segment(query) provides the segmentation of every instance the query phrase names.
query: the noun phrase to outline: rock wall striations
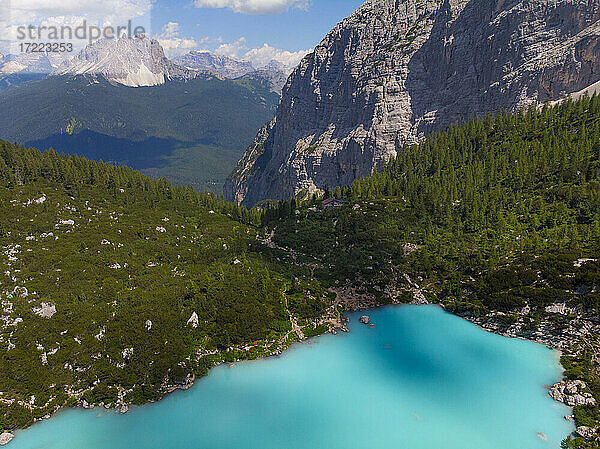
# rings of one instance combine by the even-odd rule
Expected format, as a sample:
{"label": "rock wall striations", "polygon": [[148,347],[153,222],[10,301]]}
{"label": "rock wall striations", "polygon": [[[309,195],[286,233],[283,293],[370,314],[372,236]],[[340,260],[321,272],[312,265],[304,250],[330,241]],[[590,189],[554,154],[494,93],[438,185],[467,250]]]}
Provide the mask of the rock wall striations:
{"label": "rock wall striations", "polygon": [[328,187],[350,184],[354,179],[366,176],[391,157],[405,144],[415,143],[431,133],[467,119],[503,109],[514,110],[531,104],[558,100],[568,94],[583,91],[593,92],[600,84],[588,89],[600,80],[600,0],[443,0],[370,0],[332,30],[310,55],[305,57],[287,81],[275,119],[261,130],[225,186],[225,198],[250,206],[262,200],[287,198],[303,190],[311,192]]}

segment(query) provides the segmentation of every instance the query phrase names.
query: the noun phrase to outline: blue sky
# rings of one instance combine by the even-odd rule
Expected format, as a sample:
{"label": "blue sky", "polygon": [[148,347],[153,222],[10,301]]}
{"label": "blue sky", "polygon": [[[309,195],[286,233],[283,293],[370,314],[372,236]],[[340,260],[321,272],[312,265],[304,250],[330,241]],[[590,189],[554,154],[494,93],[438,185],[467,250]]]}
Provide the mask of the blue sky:
{"label": "blue sky", "polygon": [[335,24],[350,14],[361,5],[364,0],[157,0],[151,10],[151,25],[153,33],[160,39],[168,54],[173,55],[187,51],[193,47],[206,49],[237,58],[250,60],[256,66],[264,65],[272,58],[289,67],[294,67],[304,54],[314,48]]}
{"label": "blue sky", "polygon": [[[0,13],[0,53],[14,52],[20,42],[16,37],[18,28],[27,25],[59,27],[66,25],[74,29],[83,23],[103,28],[126,24],[131,19],[135,25],[142,25],[148,34],[160,41],[168,56],[172,57],[193,50],[210,50],[222,54],[251,61],[257,68],[273,59],[290,68],[296,65],[302,57],[316,45],[334,25],[350,14],[362,4],[364,0],[20,0],[1,4]],[[90,42],[85,39],[73,39],[74,49],[78,51]]]}
{"label": "blue sky", "polygon": [[285,50],[296,51],[314,47],[334,25],[350,14],[362,4],[363,0],[314,0],[305,9],[293,7],[278,14],[246,14],[234,11],[228,8],[198,8],[189,0],[157,0],[152,11],[152,28],[155,33],[169,22],[179,23],[181,36],[192,36],[199,40],[205,38],[216,39],[220,37],[226,42],[234,42],[243,37],[250,48],[261,46],[265,43]]}

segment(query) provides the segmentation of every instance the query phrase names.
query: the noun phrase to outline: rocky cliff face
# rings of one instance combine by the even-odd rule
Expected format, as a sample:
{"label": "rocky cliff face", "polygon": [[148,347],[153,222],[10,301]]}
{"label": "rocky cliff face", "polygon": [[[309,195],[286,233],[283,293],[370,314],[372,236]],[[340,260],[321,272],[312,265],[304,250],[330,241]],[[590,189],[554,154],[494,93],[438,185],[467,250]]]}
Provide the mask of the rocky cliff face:
{"label": "rocky cliff face", "polygon": [[143,36],[137,36],[133,38],[124,37],[117,39],[100,39],[87,46],[75,57],[54,70],[50,75],[79,75],[86,74],[101,75],[110,81],[132,87],[152,86],[164,84],[166,80],[175,79],[190,79],[196,77],[198,73],[177,65],[167,59],[161,46],[156,40],[151,40]]}
{"label": "rocky cliff face", "polygon": [[267,198],[286,198],[304,189],[311,192],[321,188],[347,184],[369,174],[406,144],[414,143],[431,133],[468,118],[503,109],[513,110],[531,104],[557,100],[570,93],[593,90],[600,78],[600,0],[443,0],[370,0],[331,31],[312,53],[303,59],[286,84],[276,118],[260,132],[225,186],[226,198],[250,205]]}

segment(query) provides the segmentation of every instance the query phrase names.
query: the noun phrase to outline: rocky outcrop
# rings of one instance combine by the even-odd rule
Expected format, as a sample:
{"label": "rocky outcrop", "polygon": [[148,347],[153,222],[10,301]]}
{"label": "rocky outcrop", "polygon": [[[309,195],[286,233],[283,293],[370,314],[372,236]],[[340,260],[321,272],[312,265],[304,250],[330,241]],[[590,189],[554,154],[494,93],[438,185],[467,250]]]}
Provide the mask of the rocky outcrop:
{"label": "rocky outcrop", "polygon": [[570,93],[581,92],[600,81],[600,0],[517,0],[509,2],[502,0],[370,0],[332,30],[310,55],[305,57],[286,83],[275,120],[261,131],[227,183],[224,193],[228,199],[251,205],[268,198],[283,199],[304,190],[311,192],[327,187],[350,184],[354,179],[369,175],[404,145],[417,142],[428,134],[469,118],[504,109],[513,110],[535,103],[557,100]]}
{"label": "rocky outcrop", "polygon": [[193,312],[186,324],[187,326],[191,326],[193,328],[197,328],[199,324],[199,318],[196,312]]}
{"label": "rocky outcrop", "polygon": [[598,430],[598,428],[592,428],[584,426],[580,426],[576,428],[575,433],[576,435],[586,439],[586,440],[590,440],[594,438],[597,434]]}
{"label": "rocky outcrop", "polygon": [[578,380],[574,380],[572,381],[562,381],[552,386],[549,391],[550,397],[571,407],[583,405],[589,405],[596,406],[596,401],[588,390],[585,382]]}
{"label": "rocky outcrop", "polygon": [[5,432],[0,434],[0,446],[6,445],[11,442],[14,437],[13,433]]}
{"label": "rocky outcrop", "polygon": [[44,318],[50,318],[56,314],[56,308],[55,304],[42,302],[40,306],[39,307],[35,307],[32,309],[35,314]]}

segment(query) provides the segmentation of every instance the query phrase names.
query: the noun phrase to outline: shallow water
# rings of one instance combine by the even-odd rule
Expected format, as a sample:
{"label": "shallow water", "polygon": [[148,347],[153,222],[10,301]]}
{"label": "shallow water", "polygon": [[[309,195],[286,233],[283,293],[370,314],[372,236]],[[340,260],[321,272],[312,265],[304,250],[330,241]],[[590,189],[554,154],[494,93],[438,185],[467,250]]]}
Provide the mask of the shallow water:
{"label": "shallow water", "polygon": [[537,344],[493,335],[436,307],[400,306],[368,312],[376,328],[358,324],[358,314],[351,315],[350,334],[328,335],[294,346],[281,357],[217,367],[188,391],[174,393],[158,403],[136,408],[124,416],[112,411],[70,409],[17,434],[9,449],[38,448],[50,449],[67,448],[246,448],[251,449],[334,448],[463,449],[513,449],[560,448],[560,442],[573,428],[563,417],[571,411],[548,397],[544,385],[556,382],[562,376],[557,353]]}

